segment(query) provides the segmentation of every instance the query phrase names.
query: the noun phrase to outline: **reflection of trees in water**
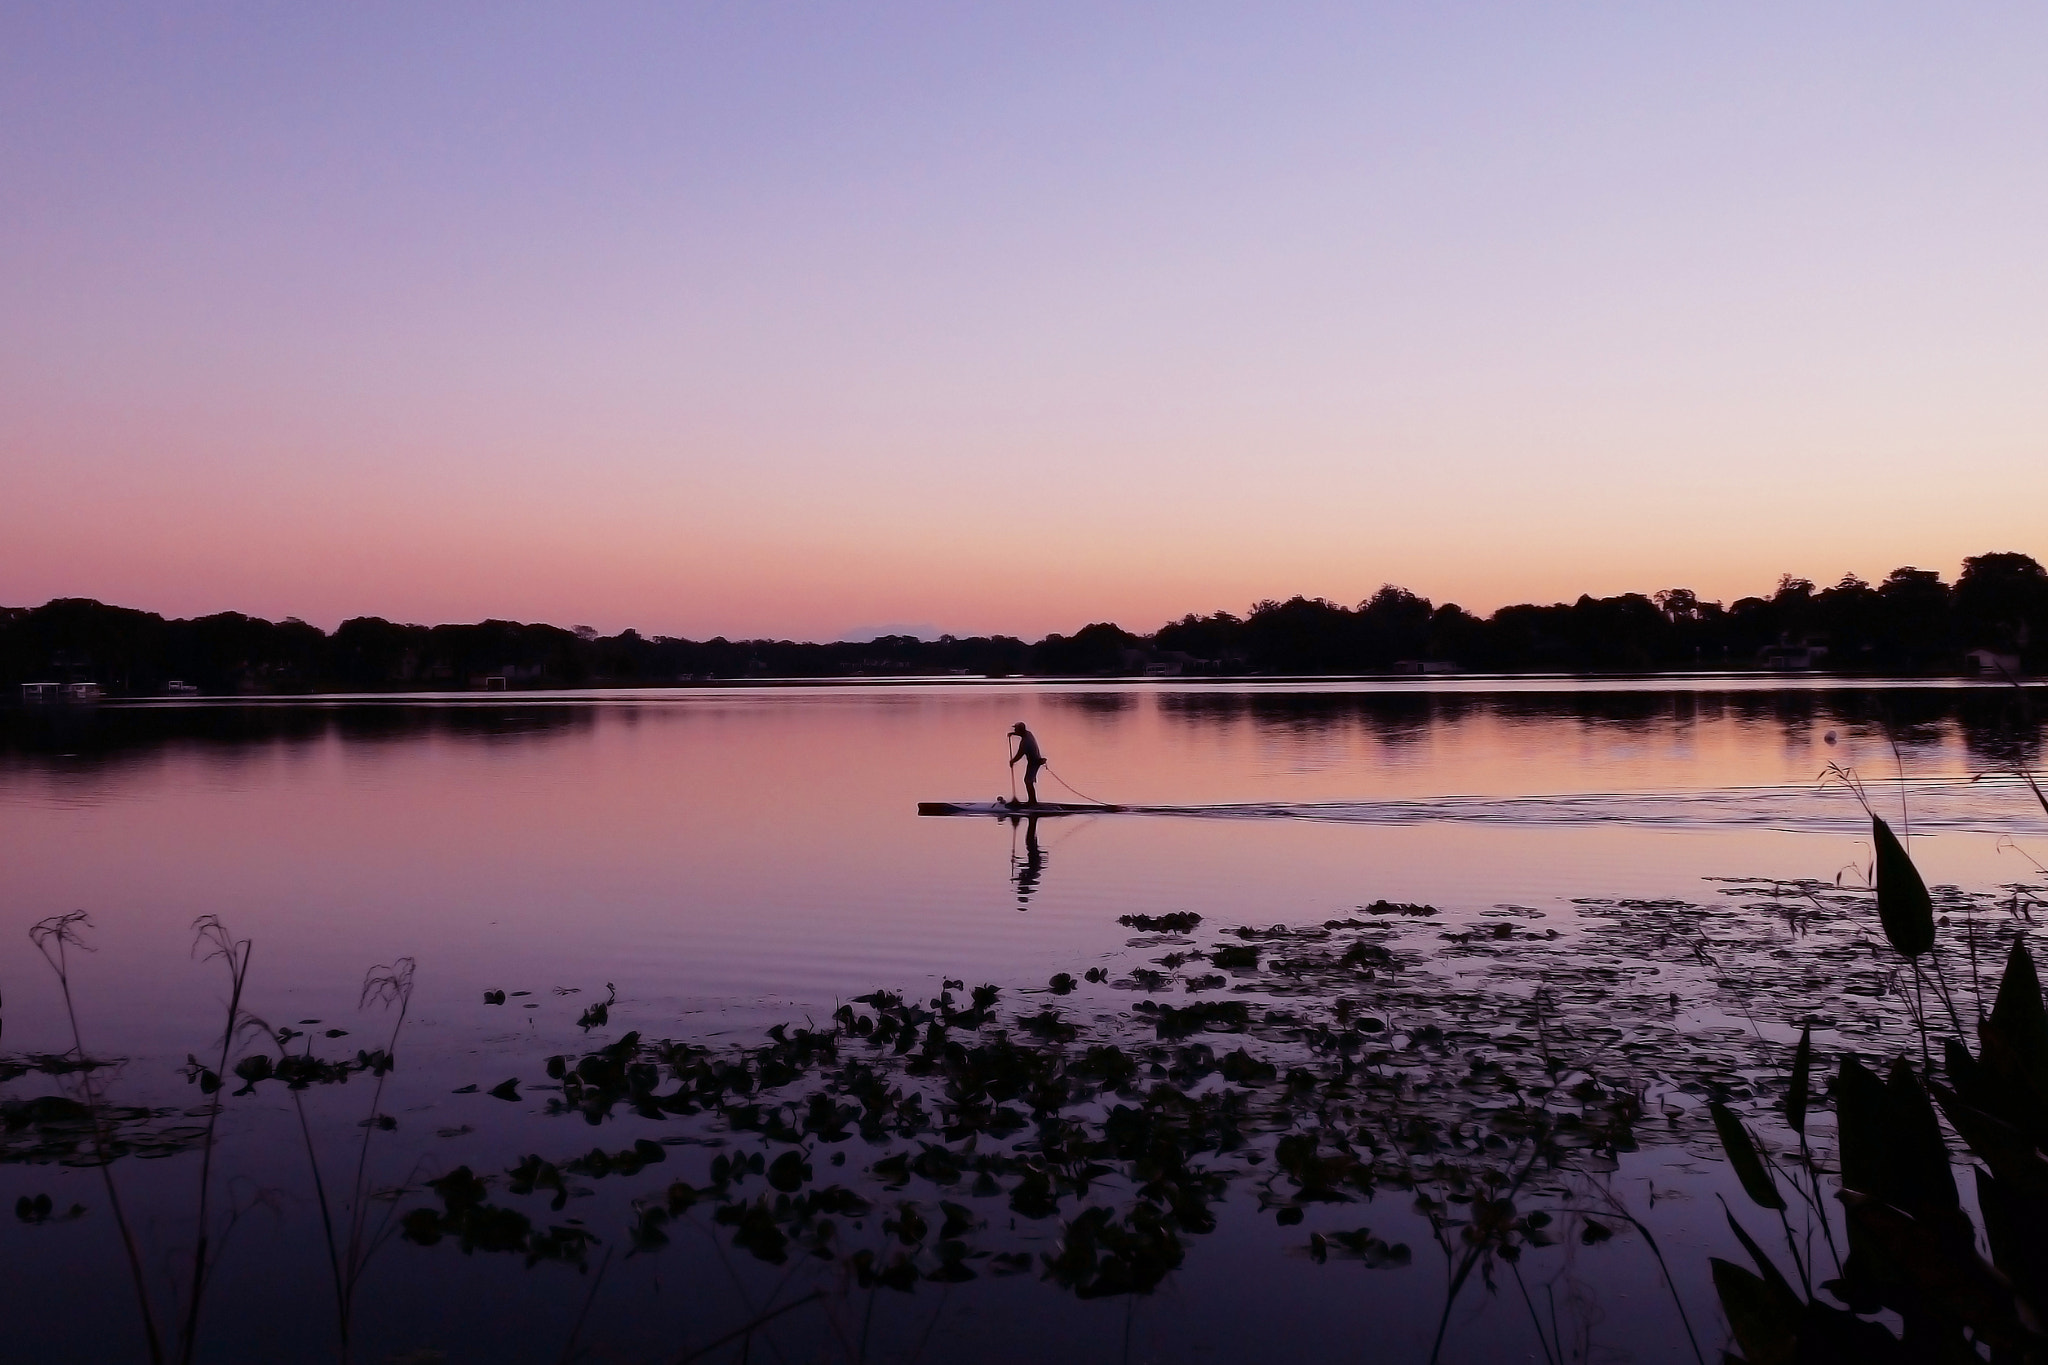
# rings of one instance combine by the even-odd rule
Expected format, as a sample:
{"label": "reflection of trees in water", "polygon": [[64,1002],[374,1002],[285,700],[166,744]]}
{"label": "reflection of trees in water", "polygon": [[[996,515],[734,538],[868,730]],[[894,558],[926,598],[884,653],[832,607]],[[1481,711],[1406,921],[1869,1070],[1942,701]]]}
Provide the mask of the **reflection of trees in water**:
{"label": "reflection of trees in water", "polygon": [[1120,727],[1120,723],[1134,712],[1138,701],[1137,695],[1129,690],[1112,690],[1045,693],[1040,699],[1042,705],[1080,721],[1086,728],[1099,732],[1112,732]]}
{"label": "reflection of trees in water", "polygon": [[1366,734],[1382,744],[1397,745],[1425,737],[1434,727],[1454,725],[1474,712],[1470,699],[1456,695],[1408,694],[1343,694],[1246,692],[1242,693],[1164,693],[1157,699],[1162,718],[1193,728],[1247,728],[1259,735],[1280,737],[1292,742],[1318,741],[1332,742],[1349,735]]}
{"label": "reflection of trees in water", "polygon": [[1789,752],[1808,751],[1816,730],[1831,726],[1897,741],[1902,751],[1941,748],[1959,737],[1974,770],[2040,764],[2044,723],[2023,691],[2001,688],[1842,689],[1710,692],[1257,692],[1165,692],[1156,699],[1162,719],[1189,729],[1244,729],[1300,742],[1336,743],[1351,735],[1369,735],[1379,746],[1398,748],[1484,718],[1519,726],[1566,724],[1632,738],[1725,724],[1776,736]]}
{"label": "reflection of trees in water", "polygon": [[2042,763],[2043,720],[2032,703],[2030,692],[2012,689],[1998,692],[1995,699],[1984,698],[1982,704],[1962,710],[1958,715],[1960,733],[1974,768],[1992,771],[2018,767],[2036,771]]}
{"label": "reflection of trees in water", "polygon": [[275,748],[302,748],[332,739],[354,746],[394,746],[432,737],[482,743],[516,743],[588,732],[617,709],[578,704],[256,703],[141,707],[119,706],[44,708],[0,712],[0,758],[62,773],[113,771],[159,760],[173,751],[195,753],[216,765],[235,766]]}

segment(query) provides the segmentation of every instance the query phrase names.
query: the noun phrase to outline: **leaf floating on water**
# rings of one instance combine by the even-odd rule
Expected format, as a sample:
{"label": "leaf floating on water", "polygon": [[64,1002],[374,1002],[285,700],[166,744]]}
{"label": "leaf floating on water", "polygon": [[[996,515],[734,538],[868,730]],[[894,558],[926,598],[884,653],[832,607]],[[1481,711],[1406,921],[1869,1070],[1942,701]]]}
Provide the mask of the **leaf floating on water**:
{"label": "leaf floating on water", "polygon": [[495,1098],[508,1101],[515,1101],[519,1099],[517,1088],[518,1083],[516,1078],[509,1078],[493,1088],[487,1093]]}
{"label": "leaf floating on water", "polygon": [[507,994],[503,989],[498,990],[486,990],[483,994],[484,1003],[491,1005],[502,1005],[506,1003]]}
{"label": "leaf floating on water", "polygon": [[1872,815],[1872,836],[1876,851],[1875,876],[1879,918],[1889,943],[1902,955],[1911,959],[1927,951],[1934,943],[1934,919],[1931,898],[1920,873],[1884,819]]}
{"label": "leaf floating on water", "polygon": [[1174,912],[1157,916],[1138,914],[1120,916],[1118,922],[1121,926],[1147,932],[1189,933],[1202,922],[1202,915],[1191,912]]}
{"label": "leaf floating on water", "polygon": [[1424,917],[1433,916],[1439,913],[1437,907],[1424,904],[1394,903],[1381,899],[1368,906],[1362,908],[1366,913],[1374,915],[1395,915],[1415,917]]}
{"label": "leaf floating on water", "polygon": [[74,1202],[60,1214],[56,1212],[51,1197],[46,1193],[41,1193],[32,1198],[25,1196],[18,1200],[16,1206],[16,1216],[22,1222],[36,1225],[53,1222],[72,1222],[84,1217],[87,1211],[86,1206]]}
{"label": "leaf floating on water", "polygon": [[[1411,1261],[1411,1250],[1405,1243],[1390,1244],[1383,1239],[1373,1236],[1367,1228],[1362,1227],[1352,1231],[1335,1231],[1328,1234],[1312,1234],[1310,1255],[1320,1262],[1334,1254],[1363,1263],[1369,1269],[1395,1269],[1407,1267]],[[1317,1255],[1317,1243],[1321,1244],[1321,1255]]]}
{"label": "leaf floating on water", "polygon": [[771,1187],[783,1193],[794,1193],[812,1178],[812,1168],[799,1150],[784,1153],[768,1166],[766,1174]]}

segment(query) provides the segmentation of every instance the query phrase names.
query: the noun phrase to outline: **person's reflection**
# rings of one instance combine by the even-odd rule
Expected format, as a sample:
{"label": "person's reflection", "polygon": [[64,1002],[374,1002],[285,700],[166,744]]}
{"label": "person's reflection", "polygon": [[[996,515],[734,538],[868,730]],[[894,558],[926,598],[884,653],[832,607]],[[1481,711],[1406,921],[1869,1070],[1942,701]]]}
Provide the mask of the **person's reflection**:
{"label": "person's reflection", "polygon": [[[1034,815],[1024,819],[1024,851],[1021,858],[1016,851],[1014,837],[1011,858],[1011,872],[1017,891],[1019,911],[1029,910],[1028,903],[1043,876],[1044,856],[1038,837],[1038,817]],[[1013,818],[1013,836],[1016,822]]]}

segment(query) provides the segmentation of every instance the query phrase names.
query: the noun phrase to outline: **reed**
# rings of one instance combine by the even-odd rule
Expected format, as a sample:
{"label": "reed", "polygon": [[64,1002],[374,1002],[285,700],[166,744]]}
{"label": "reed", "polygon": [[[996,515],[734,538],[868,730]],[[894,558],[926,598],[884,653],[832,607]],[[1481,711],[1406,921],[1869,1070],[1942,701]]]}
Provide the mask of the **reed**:
{"label": "reed", "polygon": [[221,961],[229,976],[229,996],[217,1063],[209,1078],[201,1077],[202,1090],[211,1095],[203,1143],[195,1225],[197,1230],[185,1315],[180,1331],[178,1358],[180,1365],[190,1365],[197,1348],[201,1308],[210,1273],[211,1220],[209,1207],[218,1125],[223,1106],[221,1076],[226,1073],[234,1045],[246,1022],[242,1004],[253,941],[234,939],[217,916],[208,914],[195,921],[195,954],[204,949],[206,961]]}
{"label": "reed", "polygon": [[359,1053],[359,1064],[375,1076],[369,1111],[364,1121],[343,1211],[346,1222],[337,1227],[335,1199],[331,1196],[303,1098],[309,1085],[347,1073],[321,1064],[312,1056],[310,1039],[302,1055],[288,1052],[295,1033],[280,1029],[275,1036],[280,1056],[273,1073],[286,1081],[293,1102],[320,1215],[324,1250],[329,1267],[340,1360],[345,1365],[352,1359],[354,1310],[365,1270],[374,1255],[394,1234],[391,1202],[373,1229],[369,1221],[368,1159],[372,1139],[377,1130],[386,1078],[395,1065],[396,1049],[412,997],[416,963],[409,957],[400,957],[390,964],[373,967],[366,973],[357,1008],[395,1007],[390,1034],[381,1054]]}
{"label": "reed", "polygon": [[78,1061],[77,1082],[91,1127],[95,1158],[126,1259],[142,1323],[148,1357],[153,1365],[163,1365],[165,1354],[136,1237],[119,1196],[100,1097],[95,1090],[71,988],[69,957],[70,950],[91,951],[79,931],[92,925],[84,911],[73,911],[41,920],[28,931],[32,944],[57,975],[73,1042],[73,1053]]}

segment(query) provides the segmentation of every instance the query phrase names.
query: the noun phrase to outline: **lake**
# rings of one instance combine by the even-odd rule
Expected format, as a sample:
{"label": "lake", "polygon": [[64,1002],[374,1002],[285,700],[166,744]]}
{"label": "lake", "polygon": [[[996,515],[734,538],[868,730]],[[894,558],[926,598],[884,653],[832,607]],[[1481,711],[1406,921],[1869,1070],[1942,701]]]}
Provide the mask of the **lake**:
{"label": "lake", "polygon": [[[187,1311],[204,1162],[210,1236],[194,1360],[334,1360],[345,1320],[351,1360],[1238,1360],[1313,1349],[1369,1360],[1712,1357],[1729,1339],[1706,1258],[1742,1256],[1715,1196],[1742,1199],[1701,1106],[1721,1097],[1766,1121],[1803,1018],[1823,1051],[1905,1049],[1909,1019],[1867,895],[1873,833],[1845,769],[1934,886],[1957,972],[1982,923],[1983,977],[2027,919],[2048,822],[2020,774],[2039,763],[2044,722],[2013,687],[1742,677],[1593,681],[932,683],[139,704],[0,713],[0,1091],[10,1347],[26,1360],[148,1359],[144,1310],[174,1359]],[[1006,729],[1023,719],[1052,760],[1041,796],[1143,806],[1139,812],[1042,819],[919,818],[917,802],[1007,796]],[[193,946],[202,915],[250,945],[239,1033],[211,1139],[204,1071],[218,1068],[230,975]],[[91,918],[63,948],[85,1071],[57,977],[28,930],[74,910]],[[1506,1190],[1521,1219],[1458,1278],[1482,1210]],[[1570,1143],[1504,1125],[1574,1093]],[[366,970],[405,960],[404,1003],[361,1000]]]}

